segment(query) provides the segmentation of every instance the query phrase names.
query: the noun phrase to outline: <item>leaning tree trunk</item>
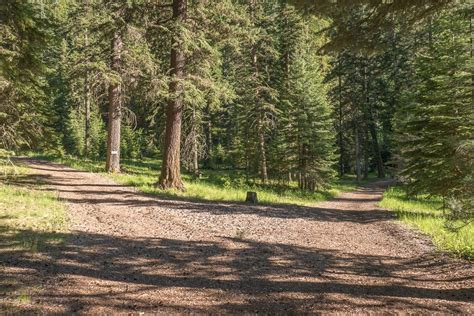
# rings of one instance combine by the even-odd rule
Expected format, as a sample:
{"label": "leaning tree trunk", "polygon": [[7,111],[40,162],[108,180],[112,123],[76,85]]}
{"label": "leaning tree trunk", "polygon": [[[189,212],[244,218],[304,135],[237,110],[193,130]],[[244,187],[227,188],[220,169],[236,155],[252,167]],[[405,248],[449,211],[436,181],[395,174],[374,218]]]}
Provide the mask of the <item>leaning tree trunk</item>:
{"label": "leaning tree trunk", "polygon": [[[109,172],[120,172],[120,134],[122,110],[122,95],[121,84],[118,80],[115,82],[110,84],[109,89],[109,100],[108,123],[107,155],[106,166],[106,170]],[[112,55],[111,68],[116,74],[120,74],[122,46],[123,45],[120,33],[116,32],[114,35],[112,42]]]}
{"label": "leaning tree trunk", "polygon": [[[181,132],[183,109],[183,96],[184,88],[181,81],[184,76],[185,56],[182,45],[182,35],[177,30],[173,35],[173,40],[171,52],[171,81],[169,86],[170,94],[170,99],[168,103],[166,114],[166,127],[164,145],[163,162],[159,182],[159,186],[163,189],[169,189],[173,188],[180,189],[184,189],[180,171],[180,156]],[[187,8],[186,4],[187,0],[173,0],[173,18],[176,24],[185,22]]]}

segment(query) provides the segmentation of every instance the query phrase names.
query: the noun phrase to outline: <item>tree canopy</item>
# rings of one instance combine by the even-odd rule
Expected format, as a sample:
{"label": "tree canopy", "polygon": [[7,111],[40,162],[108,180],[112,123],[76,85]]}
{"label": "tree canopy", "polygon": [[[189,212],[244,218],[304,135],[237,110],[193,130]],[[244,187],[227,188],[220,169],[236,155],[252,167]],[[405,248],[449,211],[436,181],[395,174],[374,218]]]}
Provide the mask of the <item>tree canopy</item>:
{"label": "tree canopy", "polygon": [[162,157],[161,174],[156,176],[157,185],[164,189],[185,189],[181,177],[182,169],[198,178],[202,169],[232,169],[244,173],[246,182],[313,192],[325,187],[335,178],[353,174],[359,181],[374,173],[379,177],[396,176],[410,195],[424,193],[444,197],[456,218],[472,218],[473,175],[472,38],[472,6],[454,1],[373,1],[294,0],[290,1],[216,0],[195,1],[99,0],[55,1],[9,0],[0,3],[0,147],[3,152],[32,150],[102,160],[108,172],[120,172],[120,158]]}

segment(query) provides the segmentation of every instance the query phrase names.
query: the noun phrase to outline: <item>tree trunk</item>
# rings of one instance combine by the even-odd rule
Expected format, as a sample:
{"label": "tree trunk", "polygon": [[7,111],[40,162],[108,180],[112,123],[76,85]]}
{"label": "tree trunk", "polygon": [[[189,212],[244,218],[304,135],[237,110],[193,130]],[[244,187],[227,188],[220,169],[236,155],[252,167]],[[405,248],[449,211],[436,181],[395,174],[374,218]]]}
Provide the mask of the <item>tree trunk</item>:
{"label": "tree trunk", "polygon": [[[108,123],[107,155],[106,166],[107,172],[120,172],[120,139],[122,98],[121,83],[119,82],[110,83],[109,90],[109,100]],[[120,73],[122,47],[123,45],[120,33],[116,32],[114,35],[112,42],[112,54],[111,67],[114,72]]]}
{"label": "tree trunk", "polygon": [[268,182],[267,165],[266,157],[265,142],[264,131],[262,121],[260,117],[258,124],[258,130],[259,144],[261,164],[261,180],[264,185]]}
{"label": "tree trunk", "polygon": [[366,125],[364,128],[364,144],[363,148],[364,158],[364,162],[363,177],[364,179],[368,179],[369,173],[369,144],[369,137],[367,127]]}
{"label": "tree trunk", "polygon": [[198,152],[197,139],[195,138],[193,142],[193,171],[197,176],[199,173],[199,165]]}
{"label": "tree trunk", "polygon": [[205,112],[206,112],[207,121],[205,124],[206,145],[206,150],[205,167],[209,169],[212,165],[212,129],[211,112],[208,105],[206,108]]}
{"label": "tree trunk", "polygon": [[359,133],[357,128],[355,128],[355,133],[354,131],[355,137],[355,160],[356,178],[357,182],[360,182],[361,178],[361,174],[360,157],[360,148]]}
{"label": "tree trunk", "polygon": [[372,115],[370,115],[369,118],[369,130],[371,135],[374,154],[376,159],[378,178],[384,178],[385,176],[385,172],[380,148],[378,141],[377,133],[376,129],[375,124],[373,121]]}
{"label": "tree trunk", "polygon": [[[199,175],[199,161],[198,142],[198,132],[194,129],[193,136],[192,145],[193,165],[193,171],[195,175]],[[196,117],[196,111],[197,110],[193,109],[193,123],[196,129],[197,122]]]}
{"label": "tree trunk", "polygon": [[302,143],[299,150],[300,154],[299,161],[299,176],[298,185],[301,190],[304,190],[306,187],[306,177],[307,179],[306,168],[307,164],[306,159],[306,145]]}
{"label": "tree trunk", "polygon": [[85,79],[84,93],[85,101],[85,128],[84,149],[84,154],[87,158],[88,157],[90,153],[90,142],[91,144],[90,135],[90,129],[91,123],[90,125],[91,115],[91,95],[90,90],[89,75],[87,71],[86,70]]}
{"label": "tree trunk", "polygon": [[340,153],[339,164],[339,171],[341,177],[345,174],[344,163],[344,154],[343,133],[343,120],[342,99],[342,83],[341,76],[340,73],[338,77],[339,91],[339,141]]}
{"label": "tree trunk", "polygon": [[[266,158],[265,143],[265,139],[263,121],[263,116],[264,114],[260,111],[257,123],[258,143],[260,154],[260,174],[262,183],[265,184],[268,182],[267,165]],[[252,50],[252,59],[255,73],[255,77],[258,78],[258,74],[259,72],[258,67],[257,52],[255,46]],[[258,102],[260,94],[258,87],[256,91],[256,96],[255,98]]]}
{"label": "tree trunk", "polygon": [[[169,86],[170,94],[170,99],[167,106],[166,117],[166,126],[164,144],[163,160],[159,185],[163,189],[169,189],[173,188],[183,190],[184,186],[181,178],[180,167],[181,130],[183,110],[183,96],[184,88],[181,81],[184,76],[185,56],[181,41],[182,34],[176,33],[173,34],[170,63],[171,73],[172,78]],[[173,0],[173,19],[176,24],[186,22],[187,0]]]}
{"label": "tree trunk", "polygon": [[[85,126],[84,149],[84,156],[88,157],[89,156],[90,146],[90,120],[91,116],[90,109],[91,102],[90,95],[90,90],[89,75],[88,70],[86,70],[84,82],[84,91],[85,105],[84,103],[85,109]],[[87,47],[89,44],[87,32],[87,30],[86,29],[85,40],[85,46]]]}

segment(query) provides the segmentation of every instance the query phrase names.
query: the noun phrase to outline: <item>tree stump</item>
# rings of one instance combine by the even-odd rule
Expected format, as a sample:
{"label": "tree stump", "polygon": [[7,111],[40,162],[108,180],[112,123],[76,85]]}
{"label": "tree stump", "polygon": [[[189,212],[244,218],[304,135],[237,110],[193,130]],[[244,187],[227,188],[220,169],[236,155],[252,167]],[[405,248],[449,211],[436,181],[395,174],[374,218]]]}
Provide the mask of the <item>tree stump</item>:
{"label": "tree stump", "polygon": [[253,203],[251,204],[256,204],[258,203],[257,194],[256,192],[249,192],[251,191],[247,192],[246,202]]}

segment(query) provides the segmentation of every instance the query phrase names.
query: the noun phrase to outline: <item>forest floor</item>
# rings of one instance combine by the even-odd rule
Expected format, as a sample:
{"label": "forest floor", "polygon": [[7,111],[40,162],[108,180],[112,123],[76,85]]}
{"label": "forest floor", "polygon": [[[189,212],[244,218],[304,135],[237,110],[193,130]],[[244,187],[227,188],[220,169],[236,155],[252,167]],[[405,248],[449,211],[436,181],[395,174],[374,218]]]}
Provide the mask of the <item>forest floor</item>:
{"label": "forest floor", "polygon": [[59,164],[30,159],[24,161],[34,172],[18,179],[19,185],[45,183],[44,189],[54,191],[68,206],[69,228],[63,244],[33,253],[4,247],[7,243],[0,243],[0,279],[15,279],[6,287],[25,286],[35,287],[34,294],[27,301],[16,304],[0,293],[0,310],[57,313],[147,312],[178,313],[296,313],[346,311],[453,313],[474,314],[474,267],[472,263],[435,252],[431,242],[394,221],[393,214],[380,208],[378,204],[387,182],[374,183],[312,207],[300,206],[256,206],[236,203],[169,200],[141,193],[130,187],[116,184],[111,179],[96,174],[78,171]]}

